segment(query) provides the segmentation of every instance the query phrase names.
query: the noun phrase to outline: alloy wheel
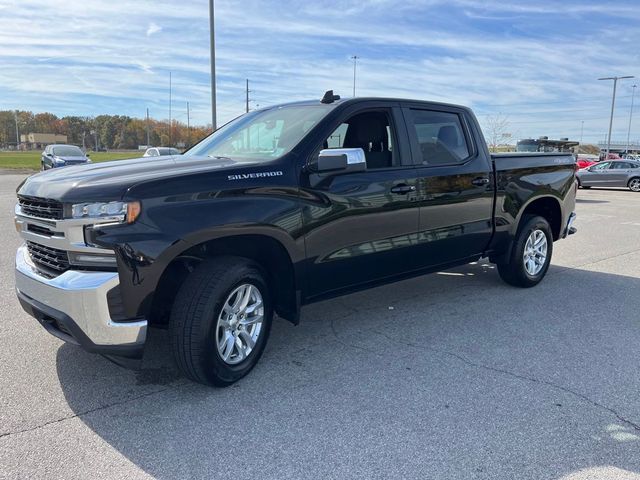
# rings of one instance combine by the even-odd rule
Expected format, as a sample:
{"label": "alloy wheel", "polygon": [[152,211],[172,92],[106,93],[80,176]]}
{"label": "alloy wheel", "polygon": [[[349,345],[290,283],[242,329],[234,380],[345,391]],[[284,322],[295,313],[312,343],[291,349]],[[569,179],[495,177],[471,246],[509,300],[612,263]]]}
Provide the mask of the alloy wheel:
{"label": "alloy wheel", "polygon": [[217,321],[216,332],[216,343],[219,355],[225,363],[232,365],[238,364],[247,358],[253,350],[261,333],[264,316],[264,304],[262,295],[257,287],[251,284],[242,284],[233,290],[226,299]]}
{"label": "alloy wheel", "polygon": [[525,244],[523,259],[525,269],[528,274],[532,276],[538,275],[542,270],[546,262],[548,247],[547,238],[545,234],[542,230],[537,229],[532,231]]}

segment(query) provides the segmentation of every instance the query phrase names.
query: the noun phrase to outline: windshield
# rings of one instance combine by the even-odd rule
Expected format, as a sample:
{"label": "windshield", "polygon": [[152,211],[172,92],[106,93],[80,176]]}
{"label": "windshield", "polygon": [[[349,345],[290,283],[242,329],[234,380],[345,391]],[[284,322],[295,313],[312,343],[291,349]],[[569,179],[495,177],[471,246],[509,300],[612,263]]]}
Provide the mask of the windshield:
{"label": "windshield", "polygon": [[326,105],[310,105],[306,106],[287,106],[258,111],[243,115],[225,125],[187,152],[186,157],[192,155],[254,160],[262,159],[266,161],[280,157],[291,151],[298,144],[305,134],[321,120],[332,107]]}
{"label": "windshield", "polygon": [[53,154],[57,156],[84,156],[83,152],[77,147],[71,146],[60,146],[53,148]]}

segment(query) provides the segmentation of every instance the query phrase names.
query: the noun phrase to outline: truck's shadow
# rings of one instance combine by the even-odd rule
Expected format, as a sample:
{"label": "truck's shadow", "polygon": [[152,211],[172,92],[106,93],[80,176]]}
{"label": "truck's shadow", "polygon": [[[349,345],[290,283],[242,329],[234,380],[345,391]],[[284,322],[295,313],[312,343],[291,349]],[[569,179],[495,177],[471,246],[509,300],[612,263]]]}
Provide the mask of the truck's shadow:
{"label": "truck's shadow", "polygon": [[411,280],[307,307],[299,328],[277,319],[267,351],[257,368],[245,379],[228,389],[209,389],[180,378],[173,365],[163,331],[152,331],[143,370],[133,373],[66,344],[57,351],[57,370],[68,404],[85,424],[142,470],[158,478],[212,478],[225,475],[247,478],[332,478],[419,476],[470,478],[482,474],[502,478],[557,478],[582,468],[609,466],[640,473],[640,432],[629,422],[640,423],[638,359],[640,279],[580,270],[554,268],[543,284],[528,291],[504,286],[491,266],[469,265],[452,271]]}

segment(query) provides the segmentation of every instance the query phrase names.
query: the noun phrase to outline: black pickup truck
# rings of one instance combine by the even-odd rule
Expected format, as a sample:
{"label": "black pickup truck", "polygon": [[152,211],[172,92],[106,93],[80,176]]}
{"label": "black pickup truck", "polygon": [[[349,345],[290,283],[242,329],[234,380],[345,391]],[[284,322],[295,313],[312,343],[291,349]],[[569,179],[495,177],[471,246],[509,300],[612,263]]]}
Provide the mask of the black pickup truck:
{"label": "black pickup truck", "polygon": [[566,154],[490,155],[473,112],[461,106],[399,99],[361,98],[343,100],[329,92],[320,100],[286,104],[254,111],[235,119],[180,156],[146,158],[57,169],[31,176],[17,188],[16,226],[25,243],[16,254],[16,292],[24,309],[57,337],[120,362],[141,359],[148,326],[168,326],[175,362],[190,379],[222,387],[240,379],[255,365],[265,348],[274,314],[297,324],[303,304],[489,257],[507,283],[521,287],[533,287],[545,277],[552,255],[553,242],[573,233],[576,185],[573,156]]}

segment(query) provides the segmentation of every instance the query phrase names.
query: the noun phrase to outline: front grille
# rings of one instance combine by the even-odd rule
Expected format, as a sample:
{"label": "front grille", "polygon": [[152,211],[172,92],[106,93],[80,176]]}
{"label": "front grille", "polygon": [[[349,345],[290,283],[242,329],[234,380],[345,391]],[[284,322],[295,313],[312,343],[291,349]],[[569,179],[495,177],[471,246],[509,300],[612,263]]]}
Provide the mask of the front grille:
{"label": "front grille", "polygon": [[44,268],[46,273],[47,272],[58,274],[62,273],[69,269],[69,262],[68,255],[66,251],[53,248],[31,242],[27,242],[27,247],[30,255],[34,263],[38,266]]}
{"label": "front grille", "polygon": [[52,237],[54,233],[50,229],[43,227],[39,225],[32,224],[28,224],[27,226],[27,230],[34,233],[45,236],[50,237]]}
{"label": "front grille", "polygon": [[20,195],[18,199],[22,213],[31,216],[46,219],[51,219],[58,220],[63,218],[63,204],[58,201],[42,198],[22,196]]}

